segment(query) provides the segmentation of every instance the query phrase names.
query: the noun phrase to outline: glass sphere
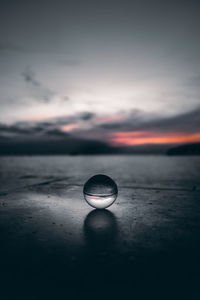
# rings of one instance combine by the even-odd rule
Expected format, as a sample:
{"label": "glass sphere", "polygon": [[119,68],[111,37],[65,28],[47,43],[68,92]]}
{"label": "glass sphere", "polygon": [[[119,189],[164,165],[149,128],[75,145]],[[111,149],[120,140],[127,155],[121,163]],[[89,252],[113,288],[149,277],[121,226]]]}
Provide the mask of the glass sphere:
{"label": "glass sphere", "polygon": [[113,204],[117,197],[118,193],[118,189],[116,183],[108,176],[100,174],[99,174],[92,177],[85,183],[83,191],[86,202],[90,205],[95,208],[102,209],[106,208]]}

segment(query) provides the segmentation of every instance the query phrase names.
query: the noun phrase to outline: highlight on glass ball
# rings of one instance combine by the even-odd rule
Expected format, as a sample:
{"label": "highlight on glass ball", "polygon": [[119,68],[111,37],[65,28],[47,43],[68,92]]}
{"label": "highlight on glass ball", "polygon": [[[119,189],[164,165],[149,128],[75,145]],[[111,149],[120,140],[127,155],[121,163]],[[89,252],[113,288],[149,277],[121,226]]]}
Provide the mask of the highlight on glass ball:
{"label": "highlight on glass ball", "polygon": [[108,176],[100,174],[99,174],[90,178],[85,184],[83,190],[84,197],[87,203],[91,206],[98,209],[103,209],[108,207],[112,205],[115,201],[117,197],[118,193],[118,189],[116,184],[113,179],[112,179]]}

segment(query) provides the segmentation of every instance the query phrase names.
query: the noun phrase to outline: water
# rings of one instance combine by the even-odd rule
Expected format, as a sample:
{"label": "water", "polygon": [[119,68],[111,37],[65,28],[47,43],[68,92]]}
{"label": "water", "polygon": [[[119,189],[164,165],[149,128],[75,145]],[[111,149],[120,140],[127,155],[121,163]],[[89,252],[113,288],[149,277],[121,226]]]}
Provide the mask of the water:
{"label": "water", "polygon": [[115,201],[117,197],[118,191],[116,183],[108,176],[100,174],[99,174],[92,177],[85,183],[83,191],[86,202],[90,205],[95,208],[102,209],[106,208],[112,205]]}

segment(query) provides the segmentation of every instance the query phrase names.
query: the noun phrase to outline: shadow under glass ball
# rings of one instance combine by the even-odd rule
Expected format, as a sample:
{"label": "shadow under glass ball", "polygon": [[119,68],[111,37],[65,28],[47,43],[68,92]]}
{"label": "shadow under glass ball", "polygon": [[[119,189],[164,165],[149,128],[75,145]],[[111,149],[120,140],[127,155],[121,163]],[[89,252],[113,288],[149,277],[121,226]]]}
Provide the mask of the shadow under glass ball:
{"label": "shadow under glass ball", "polygon": [[99,209],[103,209],[108,207],[114,203],[117,197],[118,193],[118,189],[116,183],[108,176],[100,174],[99,174],[90,178],[85,184],[83,190],[84,197],[87,203],[93,207]]}

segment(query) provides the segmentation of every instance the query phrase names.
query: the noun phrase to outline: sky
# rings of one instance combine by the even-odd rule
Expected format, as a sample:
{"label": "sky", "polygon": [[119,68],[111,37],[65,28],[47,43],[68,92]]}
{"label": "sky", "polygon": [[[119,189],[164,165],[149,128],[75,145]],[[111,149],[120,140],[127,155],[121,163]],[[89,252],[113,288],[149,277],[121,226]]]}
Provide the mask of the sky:
{"label": "sky", "polygon": [[129,146],[149,144],[177,144],[200,141],[200,17],[200,1],[124,0],[80,1],[48,0],[0,1],[0,139],[11,139],[20,140],[31,139],[69,137],[69,135],[81,139],[102,141],[112,146]]}

